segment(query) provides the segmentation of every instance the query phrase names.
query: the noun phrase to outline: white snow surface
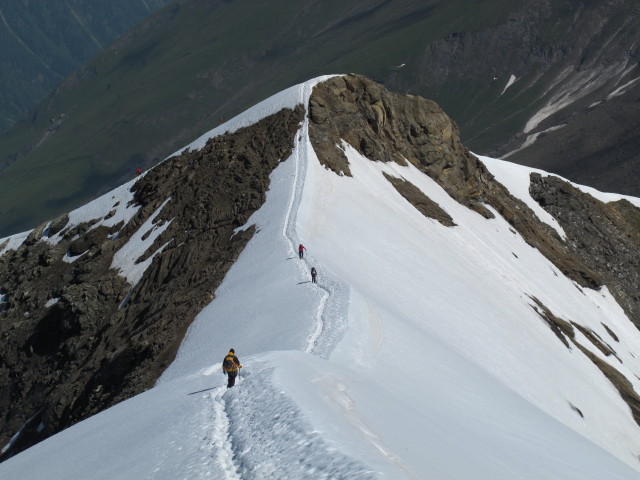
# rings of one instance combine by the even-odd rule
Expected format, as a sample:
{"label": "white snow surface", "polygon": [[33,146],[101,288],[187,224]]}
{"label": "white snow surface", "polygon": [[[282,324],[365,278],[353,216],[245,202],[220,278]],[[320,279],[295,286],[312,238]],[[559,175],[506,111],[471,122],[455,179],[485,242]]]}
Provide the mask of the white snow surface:
{"label": "white snow surface", "polygon": [[636,77],[616,89],[607,96],[607,100],[608,100],[617,96],[619,96],[625,93],[628,88],[634,85],[639,81],[640,81],[640,77]]}
{"label": "white snow surface", "polygon": [[501,91],[501,96],[505,93],[507,89],[511,86],[517,81],[517,77],[516,76],[512,74],[509,79],[502,92]]}
{"label": "white snow surface", "polygon": [[[103,226],[112,227],[123,221],[123,226],[139,211],[139,205],[133,203],[134,195],[132,191],[133,184],[141,177],[137,177],[81,207],[71,211],[68,215],[68,222],[62,230],[54,235],[49,235],[49,225],[45,229],[41,239],[53,245],[59,243],[66,231],[82,223],[94,221],[89,230]],[[7,245],[0,249],[0,256],[10,250],[15,250],[21,246],[33,230],[0,239],[0,246],[8,239]],[[70,263],[80,256],[72,257],[65,256],[63,260]]]}
{"label": "white snow surface", "polygon": [[26,231],[7,237],[0,239],[0,246],[4,245],[4,247],[0,248],[0,256],[9,251],[10,250],[16,250],[26,240],[28,236],[31,231]]}
{"label": "white snow surface", "polygon": [[551,132],[556,131],[566,126],[566,124],[554,126],[544,130],[528,135],[523,144],[517,148],[505,154],[502,159],[507,158],[520,151],[525,149],[532,145],[536,142],[540,135]]}
{"label": "white snow surface", "polygon": [[614,202],[622,200],[626,200],[640,208],[640,198],[614,193],[602,192],[591,187],[577,184],[559,175],[553,174],[537,169],[523,166],[509,162],[480,155],[476,155],[496,178],[501,183],[508,188],[511,194],[523,201],[535,212],[539,219],[555,228],[564,238],[565,234],[555,219],[542,208],[528,193],[530,174],[535,172],[545,176],[555,176],[572,185],[583,192],[588,194],[596,199],[605,203]]}
{"label": "white snow surface", "polygon": [[52,298],[48,300],[45,304],[45,308],[48,308],[54,305],[59,302],[60,298],[59,298],[55,297],[57,298]]}
{"label": "white snow surface", "polygon": [[[620,78],[624,75],[629,61],[625,60],[624,61],[612,64],[604,68],[585,70],[581,72],[576,72],[570,66],[561,72],[546,92],[545,95],[555,88],[559,83],[571,76],[571,80],[567,81],[553,93],[544,106],[531,117],[527,122],[522,133],[528,133],[537,128],[539,124],[547,118],[584,97],[602,86],[608,81],[614,78]],[[633,83],[633,81],[609,95],[610,97]]]}
{"label": "white snow surface", "polygon": [[[372,162],[344,143],[353,177],[339,176],[319,165],[303,123],[291,156],[274,169],[265,205],[248,220],[258,230],[216,292],[216,298],[194,320],[175,359],[154,388],[74,426],[0,464],[0,478],[5,479],[378,479],[599,479],[640,479],[640,430],[617,391],[581,351],[565,347],[533,309],[535,296],[558,317],[581,323],[614,349],[618,358],[606,357],[576,329],[576,340],[622,372],[637,391],[640,386],[640,334],[604,286],[599,292],[580,288],[520,237],[499,215],[490,221],[454,201],[441,187],[414,167]],[[449,213],[457,226],[447,227],[418,213],[383,176],[383,172],[410,181]],[[524,185],[529,169],[481,157],[493,174],[556,230],[559,226],[532,204]],[[267,101],[268,108],[233,121],[242,126],[283,108],[306,102],[317,79],[295,87]],[[244,366],[236,386],[228,391],[219,365],[230,346],[234,348]],[[309,267],[318,268],[318,284],[310,283]],[[296,256],[299,242],[308,247],[304,260]]]}
{"label": "white snow surface", "polygon": [[[129,181],[112,191],[69,213],[69,222],[65,228],[73,227],[82,223],[97,219],[100,220],[92,225],[90,229],[94,229],[103,226],[109,227],[114,226],[121,222],[125,225],[136,214],[140,207],[139,205],[134,203],[134,195],[132,188],[136,181],[141,178],[144,174]],[[56,239],[58,237],[53,235],[52,239]]]}
{"label": "white snow surface", "polygon": [[529,194],[530,176],[531,172],[537,172],[544,176],[548,175],[546,172],[512,163],[480,155],[476,155],[492,174],[493,174],[497,181],[505,186],[513,196],[524,202],[535,213],[539,220],[545,222],[557,231],[561,238],[566,239],[566,234],[555,218],[540,206]]}
{"label": "white snow surface", "polygon": [[158,236],[170,225],[171,221],[165,222],[161,225],[156,225],[155,220],[164,207],[171,199],[169,198],[162,203],[157,209],[131,237],[127,243],[117,251],[113,258],[111,268],[117,269],[120,275],[126,278],[129,283],[133,286],[137,284],[152,261],[154,256],[164,249],[164,245],[143,261],[137,263],[137,261],[153,243]]}

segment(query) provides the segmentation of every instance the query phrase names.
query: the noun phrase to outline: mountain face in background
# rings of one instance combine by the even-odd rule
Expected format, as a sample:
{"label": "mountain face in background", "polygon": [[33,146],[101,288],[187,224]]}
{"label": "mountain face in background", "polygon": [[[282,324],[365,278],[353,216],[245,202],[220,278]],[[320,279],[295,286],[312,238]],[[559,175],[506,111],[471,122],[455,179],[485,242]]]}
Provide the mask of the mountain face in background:
{"label": "mountain face in background", "polygon": [[35,226],[128,180],[137,167],[150,167],[202,132],[287,86],[327,72],[354,72],[365,74],[394,90],[436,100],[458,124],[464,143],[476,153],[486,153],[550,171],[601,190],[638,195],[638,135],[640,80],[639,59],[640,12],[636,1],[622,0],[595,2],[568,0],[564,2],[487,0],[471,3],[464,1],[323,1],[287,2],[178,0],[119,40],[69,77],[29,116],[0,138],[0,233],[6,235]]}
{"label": "mountain face in background", "polygon": [[[561,2],[535,1],[509,13],[504,22],[474,31],[458,31],[430,44],[419,61],[419,77],[427,86],[429,98],[437,99],[460,124],[465,142],[475,151],[553,172],[601,190],[637,195],[640,191],[636,180],[640,174],[638,127],[640,123],[639,101],[640,95],[640,5],[636,2]],[[393,82],[393,88],[400,89],[403,81]]]}
{"label": "mountain face in background", "polygon": [[[640,208],[624,198],[606,203],[559,178],[533,171],[518,196],[490,172],[488,159],[478,159],[463,146],[457,126],[434,102],[413,96],[396,94],[359,75],[328,78],[316,85],[307,102],[293,88],[288,107],[272,112],[258,104],[259,122],[230,121],[136,179],[84,207],[62,215],[27,234],[0,240],[1,315],[0,406],[2,456],[3,460],[81,420],[153,386],[160,374],[171,364],[188,326],[207,304],[215,305],[222,295],[217,289],[249,241],[268,234],[250,225],[249,218],[264,205],[267,193],[276,188],[269,176],[307,141],[322,166],[319,170],[351,187],[364,184],[374,196],[382,193],[362,179],[362,169],[388,165],[405,173],[403,177],[385,172],[379,176],[392,190],[394,201],[416,212],[428,228],[419,238],[429,251],[438,249],[438,235],[444,234],[450,262],[464,244],[475,246],[461,258],[469,273],[455,271],[460,285],[454,289],[456,298],[441,298],[447,325],[437,336],[466,320],[464,295],[478,296],[478,290],[461,288],[473,278],[494,279],[495,298],[484,299],[491,304],[510,297],[514,288],[521,309],[502,314],[510,332],[520,317],[531,315],[552,355],[570,354],[554,367],[578,376],[574,369],[587,368],[598,380],[588,380],[589,388],[615,388],[632,432],[640,428],[640,401],[631,364],[640,326],[640,300],[636,292],[640,281]],[[228,325],[247,342],[260,345],[277,329],[301,318],[284,318],[269,304],[276,299],[248,288],[247,279],[235,285],[239,297],[263,298],[258,309]],[[316,249],[365,251],[372,239],[363,233],[354,245],[322,244],[323,231],[306,232],[317,244]],[[541,269],[520,292],[518,264],[534,252]],[[506,221],[503,238],[508,251],[494,251],[497,265],[479,253]],[[310,179],[298,188],[318,197],[324,206],[339,200],[332,188],[318,190]],[[331,352],[338,334],[329,342],[323,329],[309,351],[326,358]],[[549,285],[564,280],[572,298],[568,307],[560,307]],[[429,178],[443,193],[440,202],[417,186],[409,172],[417,178]],[[374,284],[384,292],[403,292],[400,297],[411,302],[406,289],[378,276]],[[624,318],[625,332],[600,298],[593,307],[591,297],[604,298],[611,293],[617,318]],[[202,341],[227,343],[230,331],[220,327]],[[279,286],[283,278],[252,267],[251,274]],[[434,289],[440,278],[416,286],[423,297],[437,296]],[[417,244],[394,244],[393,253],[412,257]],[[517,347],[518,362],[535,363],[532,351]],[[497,337],[488,346],[492,352],[510,350],[510,340],[500,344]],[[591,441],[634,452],[632,444],[613,446],[584,432]],[[206,364],[211,346],[198,350],[199,362]],[[292,304],[291,286],[285,285],[280,294]],[[491,314],[481,320],[488,330],[495,319]],[[414,226],[413,216],[392,215]],[[352,205],[339,202],[344,215],[362,199]],[[365,162],[353,172],[355,156]],[[475,338],[462,336],[468,350]],[[268,350],[292,348],[269,343]],[[597,325],[586,323],[596,310]],[[571,408],[583,416],[576,399]],[[353,290],[364,288],[364,283],[351,283]],[[439,309],[435,307],[428,316],[432,322]],[[285,215],[295,223],[295,211]],[[415,322],[425,322],[422,311]],[[534,200],[525,204],[522,195]]]}
{"label": "mountain face in background", "polygon": [[71,72],[103,50],[116,39],[152,13],[167,4],[170,0],[136,0],[88,1],[80,0],[50,1],[2,0],[0,4],[0,63],[2,67],[0,74],[0,133],[9,128],[35,107]]}

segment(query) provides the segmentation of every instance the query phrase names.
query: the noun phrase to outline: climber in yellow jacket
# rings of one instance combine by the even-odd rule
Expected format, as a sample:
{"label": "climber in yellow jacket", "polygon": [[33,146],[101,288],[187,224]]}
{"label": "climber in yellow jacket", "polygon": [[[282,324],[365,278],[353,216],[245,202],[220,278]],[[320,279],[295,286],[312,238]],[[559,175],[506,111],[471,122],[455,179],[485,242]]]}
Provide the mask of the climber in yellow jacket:
{"label": "climber in yellow jacket", "polygon": [[242,366],[239,361],[238,357],[236,356],[233,348],[231,348],[226,356],[223,361],[222,366],[223,373],[228,376],[228,383],[227,388],[231,388],[235,384],[235,380],[239,370]]}

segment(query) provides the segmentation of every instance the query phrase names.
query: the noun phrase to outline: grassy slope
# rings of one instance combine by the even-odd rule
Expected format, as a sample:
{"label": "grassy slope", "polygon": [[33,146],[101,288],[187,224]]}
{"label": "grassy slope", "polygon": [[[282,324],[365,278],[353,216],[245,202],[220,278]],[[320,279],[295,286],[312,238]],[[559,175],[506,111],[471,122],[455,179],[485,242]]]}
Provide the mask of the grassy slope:
{"label": "grassy slope", "polygon": [[2,68],[0,75],[0,131],[7,128],[45,97],[68,73],[99,52],[119,36],[154,11],[166,4],[169,0],[111,0],[107,2],[88,2],[84,0],[33,0],[29,2],[12,0],[0,1],[0,11],[2,15],[0,22],[0,64]]}

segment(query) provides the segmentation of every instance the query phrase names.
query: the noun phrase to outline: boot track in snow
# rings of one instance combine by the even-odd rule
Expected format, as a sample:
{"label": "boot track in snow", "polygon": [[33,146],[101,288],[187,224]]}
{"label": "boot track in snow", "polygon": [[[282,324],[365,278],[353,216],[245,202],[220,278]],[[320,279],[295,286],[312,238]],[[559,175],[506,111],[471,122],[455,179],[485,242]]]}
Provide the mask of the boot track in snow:
{"label": "boot track in snow", "polygon": [[[269,370],[256,361],[244,380],[243,388],[227,390],[223,386],[210,394],[213,404],[213,441],[211,446],[216,453],[216,462],[225,475],[225,480],[237,480],[243,478],[270,478],[274,475],[289,475],[285,478],[302,478],[306,475],[318,474],[324,468],[322,459],[325,454],[335,455],[319,436],[310,432],[301,412],[283,393],[277,394],[271,385],[265,385],[265,380],[271,377]],[[306,341],[304,351],[323,358],[328,358],[346,330],[349,288],[333,276],[311,255],[305,255],[298,268],[303,279],[308,278],[311,265],[315,266],[319,273],[320,283],[314,285],[319,295],[314,325]],[[288,242],[291,255],[296,256],[297,234],[295,229],[297,212],[301,201],[308,161],[315,156],[308,138],[308,113],[295,137],[292,155],[295,168],[291,184],[290,198],[284,220],[282,235]],[[334,478],[371,478],[371,471],[345,457],[342,461],[343,467],[326,474]],[[275,425],[282,424],[290,433],[283,438],[278,438],[275,431],[261,432],[255,427],[271,423],[254,417],[271,415]],[[307,84],[300,91],[300,103],[307,104],[312,86]],[[291,463],[294,458],[308,458],[304,466]],[[275,397],[285,397],[275,402],[271,401]],[[358,472],[357,477],[353,477],[354,472]],[[291,432],[297,437],[294,441]]]}

